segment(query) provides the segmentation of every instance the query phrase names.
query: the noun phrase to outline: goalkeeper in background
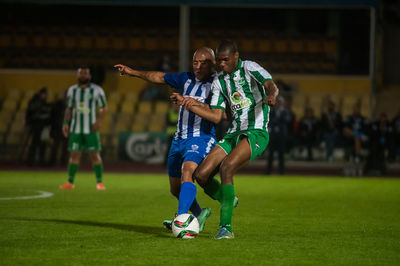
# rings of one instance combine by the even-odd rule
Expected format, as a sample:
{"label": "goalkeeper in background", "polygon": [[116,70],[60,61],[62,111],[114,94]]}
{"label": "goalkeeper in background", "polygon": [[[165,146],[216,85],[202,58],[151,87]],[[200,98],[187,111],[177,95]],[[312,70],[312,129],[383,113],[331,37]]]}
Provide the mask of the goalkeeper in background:
{"label": "goalkeeper in background", "polygon": [[84,149],[88,152],[91,159],[97,182],[96,188],[99,190],[106,190],[105,186],[102,184],[103,166],[102,160],[100,154],[101,147],[99,129],[102,121],[106,113],[107,108],[106,99],[103,89],[99,86],[91,82],[91,76],[89,68],[85,67],[80,67],[77,71],[78,84],[72,86],[68,89],[67,96],[67,106],[64,117],[64,121],[62,130],[65,137],[69,137],[68,146],[70,153],[70,157],[68,167],[68,182],[60,186],[61,189],[74,189],[74,178],[79,166],[82,152]]}

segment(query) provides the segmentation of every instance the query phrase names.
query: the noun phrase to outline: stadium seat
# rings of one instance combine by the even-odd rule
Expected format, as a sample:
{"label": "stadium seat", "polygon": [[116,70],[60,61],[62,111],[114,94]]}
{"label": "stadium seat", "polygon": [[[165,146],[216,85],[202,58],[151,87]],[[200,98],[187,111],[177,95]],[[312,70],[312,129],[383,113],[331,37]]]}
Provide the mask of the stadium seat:
{"label": "stadium seat", "polygon": [[23,111],[25,111],[27,109],[29,102],[30,99],[28,99],[24,97],[23,100],[22,100],[18,110]]}
{"label": "stadium seat", "polygon": [[19,90],[14,88],[15,89],[9,89],[7,95],[7,99],[12,100],[19,101],[21,96],[21,94]]}
{"label": "stadium seat", "polygon": [[123,98],[124,98],[124,101],[129,101],[133,103],[136,103],[137,102],[139,97],[138,98],[138,93],[136,92],[129,92],[125,94]]}
{"label": "stadium seat", "polygon": [[4,135],[8,130],[8,123],[4,123],[0,122],[0,135]]}
{"label": "stadium seat", "polygon": [[169,107],[169,103],[167,102],[162,101],[158,101],[157,103],[156,101],[155,108],[155,114],[166,114],[168,111]]}
{"label": "stadium seat", "polygon": [[112,101],[118,104],[120,102],[121,98],[121,96],[122,96],[120,92],[116,91],[112,91],[114,92],[111,92],[107,98],[110,103]]}
{"label": "stadium seat", "polygon": [[136,116],[135,114],[133,121],[131,129],[133,131],[145,131],[149,122],[149,118],[145,116],[138,114]]}
{"label": "stadium seat", "polygon": [[107,104],[107,106],[108,112],[113,114],[117,112],[118,110],[118,106],[115,102],[111,101],[110,100]]}
{"label": "stadium seat", "polygon": [[15,113],[15,115],[14,120],[21,121],[25,122],[26,112],[21,110]]}
{"label": "stadium seat", "polygon": [[123,113],[127,114],[131,114],[132,115],[134,113],[135,109],[135,103],[127,100],[122,103],[120,112]]}
{"label": "stadium seat", "polygon": [[15,119],[12,123],[10,127],[10,135],[17,134],[22,134],[25,128],[24,121],[25,120],[17,120]]}
{"label": "stadium seat", "polygon": [[5,124],[8,125],[12,119],[13,117],[13,112],[8,110],[2,110],[0,113],[0,122],[1,124]]}
{"label": "stadium seat", "polygon": [[263,53],[268,53],[272,51],[272,41],[268,39],[261,39],[258,43],[258,50]]}
{"label": "stadium seat", "polygon": [[151,114],[152,110],[152,107],[151,102],[140,102],[138,106],[138,113],[144,115],[146,115]]}
{"label": "stadium seat", "polygon": [[9,111],[13,112],[16,111],[17,107],[17,102],[15,100],[11,99],[6,99],[3,104],[2,109],[3,110]]}

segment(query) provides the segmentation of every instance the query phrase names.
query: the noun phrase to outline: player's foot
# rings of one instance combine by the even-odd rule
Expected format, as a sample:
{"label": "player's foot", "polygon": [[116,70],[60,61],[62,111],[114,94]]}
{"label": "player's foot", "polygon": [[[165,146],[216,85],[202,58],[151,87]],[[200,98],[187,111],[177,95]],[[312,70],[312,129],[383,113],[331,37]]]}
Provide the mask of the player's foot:
{"label": "player's foot", "polygon": [[197,218],[200,226],[199,231],[199,232],[203,231],[203,229],[205,225],[205,223],[207,219],[211,214],[211,212],[210,208],[202,208],[202,210],[200,214]]}
{"label": "player's foot", "polygon": [[163,223],[163,225],[166,229],[171,230],[172,230],[172,226],[173,220],[164,220]]}
{"label": "player's foot", "polygon": [[58,187],[61,189],[74,189],[74,185],[68,182],[66,182],[66,183]]}
{"label": "player's foot", "polygon": [[99,183],[98,182],[96,186],[97,190],[104,190],[107,188],[100,182]]}
{"label": "player's foot", "polygon": [[235,209],[238,205],[239,203],[238,197],[236,195],[234,199],[234,204],[233,205]]}
{"label": "player's foot", "polygon": [[233,239],[234,237],[234,233],[229,231],[229,230],[225,228],[227,227],[221,227],[218,231],[216,237],[215,235],[215,239]]}

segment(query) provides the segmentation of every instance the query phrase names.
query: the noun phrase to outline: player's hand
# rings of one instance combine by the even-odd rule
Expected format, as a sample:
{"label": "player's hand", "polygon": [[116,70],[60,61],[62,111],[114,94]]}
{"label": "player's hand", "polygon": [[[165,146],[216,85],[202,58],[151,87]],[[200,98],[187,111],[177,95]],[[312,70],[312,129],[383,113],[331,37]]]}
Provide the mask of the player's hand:
{"label": "player's hand", "polygon": [[190,97],[182,97],[184,98],[183,101],[182,105],[184,106],[186,110],[189,110],[190,107],[194,106],[199,104],[200,103],[196,100]]}
{"label": "player's hand", "polygon": [[182,96],[178,93],[172,93],[170,97],[171,102],[178,105],[183,105],[184,97]]}
{"label": "player's hand", "polygon": [[122,64],[118,64],[114,65],[114,68],[118,68],[116,69],[120,72],[120,76],[124,75],[125,74],[131,74],[129,73],[133,70],[131,68]]}
{"label": "player's hand", "polygon": [[69,134],[69,125],[65,124],[64,124],[62,128],[62,131],[65,138],[68,138]]}
{"label": "player's hand", "polygon": [[276,96],[270,95],[271,96],[267,96],[264,101],[264,103],[270,106],[274,106],[276,102]]}
{"label": "player's hand", "polygon": [[100,126],[100,122],[97,120],[92,126],[92,130],[93,132],[97,132],[99,130]]}

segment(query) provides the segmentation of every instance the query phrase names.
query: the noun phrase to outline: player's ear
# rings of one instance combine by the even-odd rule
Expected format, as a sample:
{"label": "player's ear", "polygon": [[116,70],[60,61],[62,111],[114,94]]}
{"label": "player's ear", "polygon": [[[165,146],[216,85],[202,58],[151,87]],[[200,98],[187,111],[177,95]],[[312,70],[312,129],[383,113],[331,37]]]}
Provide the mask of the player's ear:
{"label": "player's ear", "polygon": [[239,52],[235,52],[234,56],[235,60],[238,60],[239,58]]}

